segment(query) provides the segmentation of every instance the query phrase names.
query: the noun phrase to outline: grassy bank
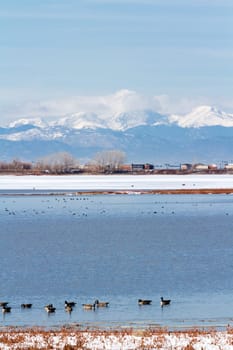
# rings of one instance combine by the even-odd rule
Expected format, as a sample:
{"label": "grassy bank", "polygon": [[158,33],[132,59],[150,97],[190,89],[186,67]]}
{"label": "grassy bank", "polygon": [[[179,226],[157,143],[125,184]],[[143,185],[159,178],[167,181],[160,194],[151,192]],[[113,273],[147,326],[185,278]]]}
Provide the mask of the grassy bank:
{"label": "grassy bank", "polygon": [[133,330],[132,329],[104,331],[100,330],[82,330],[70,328],[62,328],[58,330],[45,330],[37,328],[27,329],[8,328],[0,330],[0,349],[23,349],[27,350],[46,349],[57,349],[72,350],[76,349],[85,350],[149,350],[157,349],[166,350],[213,350],[217,349],[226,350],[233,350],[233,328],[228,328],[224,331],[217,331],[214,329],[203,330],[199,329],[192,329],[184,331],[169,331],[166,329],[159,329]]}

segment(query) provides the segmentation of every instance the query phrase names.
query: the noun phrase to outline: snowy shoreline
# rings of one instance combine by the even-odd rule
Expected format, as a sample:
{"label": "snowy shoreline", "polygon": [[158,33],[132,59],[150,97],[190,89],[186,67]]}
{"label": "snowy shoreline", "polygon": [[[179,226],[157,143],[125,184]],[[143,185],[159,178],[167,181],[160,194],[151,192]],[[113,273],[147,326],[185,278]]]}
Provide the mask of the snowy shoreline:
{"label": "snowy shoreline", "polygon": [[114,192],[121,191],[130,193],[166,190],[192,191],[194,192],[200,190],[218,190],[228,189],[230,194],[233,189],[233,175],[202,175],[193,174],[189,175],[81,175],[59,176],[48,175],[36,176],[35,175],[27,176],[1,175],[0,178],[0,191],[30,191],[34,193],[37,191],[55,191],[96,192]]}
{"label": "snowy shoreline", "polygon": [[146,349],[151,350],[155,349],[168,350],[174,349],[179,350],[213,350],[217,349],[226,350],[233,350],[233,330],[229,328],[224,331],[217,331],[213,329],[207,330],[194,329],[185,331],[168,331],[165,329],[133,330],[129,329],[111,331],[91,330],[80,330],[69,328],[65,328],[54,331],[47,331],[39,329],[34,329],[26,330],[13,328],[8,330],[0,330],[0,349],[6,350],[11,349],[63,349],[108,350],[137,350]]}

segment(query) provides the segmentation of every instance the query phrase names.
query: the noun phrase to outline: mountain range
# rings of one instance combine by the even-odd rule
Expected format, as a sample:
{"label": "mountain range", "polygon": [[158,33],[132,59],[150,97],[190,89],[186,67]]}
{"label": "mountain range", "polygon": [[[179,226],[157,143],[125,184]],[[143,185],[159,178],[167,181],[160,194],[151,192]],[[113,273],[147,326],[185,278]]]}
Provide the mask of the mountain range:
{"label": "mountain range", "polygon": [[0,127],[0,160],[8,160],[18,158],[22,160],[34,161],[49,154],[59,152],[69,152],[83,163],[93,158],[96,153],[105,150],[120,150],[126,152],[127,162],[149,162],[155,164],[190,162],[215,162],[226,161],[230,162],[233,157],[233,114],[227,113],[210,106],[201,106],[184,115],[178,115],[174,114],[164,115],[151,110],[135,110],[111,114],[89,113],[80,112],[68,115],[53,121],[48,121],[38,118],[32,118],[18,119],[8,125]]}

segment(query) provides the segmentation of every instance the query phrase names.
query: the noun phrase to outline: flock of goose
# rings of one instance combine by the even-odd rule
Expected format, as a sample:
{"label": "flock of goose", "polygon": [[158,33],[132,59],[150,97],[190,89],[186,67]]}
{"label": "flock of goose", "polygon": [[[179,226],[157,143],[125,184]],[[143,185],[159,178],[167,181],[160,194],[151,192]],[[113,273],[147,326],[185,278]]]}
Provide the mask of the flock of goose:
{"label": "flock of goose", "polygon": [[[95,310],[95,308],[103,307],[107,307],[109,306],[109,302],[103,301],[100,302],[97,298],[97,301],[96,299],[92,305],[92,303],[86,304],[82,304],[84,310]],[[76,302],[72,301],[68,301],[66,299],[64,303],[65,311],[66,311],[70,313],[72,312],[74,307],[76,306]],[[7,304],[10,304],[7,302],[0,302],[0,307],[2,308],[2,312],[5,313],[10,313],[11,311],[11,307]],[[44,307],[45,310],[48,314],[56,312],[56,308],[53,304],[49,304]],[[164,299],[162,296],[160,299],[160,303],[161,307],[168,305],[172,302],[170,299]],[[142,299],[138,299],[138,305],[150,305],[152,302],[152,300]],[[22,305],[21,303],[21,308],[26,309],[31,309],[32,305],[31,303],[23,303]]]}
{"label": "flock of goose", "polygon": [[[8,304],[10,303],[7,302],[0,302],[0,307],[2,308],[2,312],[5,313],[9,313],[11,312],[11,308]],[[32,306],[32,304],[30,303],[23,303],[22,305],[21,303],[21,308],[26,309],[30,309]]]}
{"label": "flock of goose", "polygon": [[[44,208],[43,210],[39,209],[34,209],[30,208],[30,211],[25,209],[21,210],[17,209],[14,210],[7,207],[4,208],[4,211],[9,215],[25,214],[36,215],[45,214],[49,210],[54,210],[57,206],[59,202],[64,212],[65,209],[68,214],[74,216],[83,217],[87,217],[89,212],[90,206],[88,206],[87,201],[90,203],[94,203],[92,199],[90,202],[88,197],[56,197],[55,194],[53,199],[44,199],[40,202],[45,204]],[[142,211],[141,214],[165,214],[165,206],[163,205],[156,210],[151,209],[150,211],[146,212]],[[85,205],[84,205],[78,208],[68,206],[70,201],[86,201]],[[98,213],[102,215],[107,213],[107,210],[102,207],[102,202],[100,202],[101,207],[98,212]],[[175,210],[171,210],[170,214],[175,214]],[[7,203],[4,199],[1,203]],[[14,203],[17,201],[13,200],[13,202]]]}
{"label": "flock of goose", "polygon": [[[82,304],[83,308],[83,309],[88,310],[95,310],[96,307],[108,307],[109,303],[110,302],[99,302],[99,300],[94,300],[96,301],[92,304]],[[65,305],[65,311],[69,312],[70,313],[72,312],[74,307],[76,306],[76,302],[72,301],[69,301],[69,302],[65,300],[64,307]],[[45,310],[49,313],[52,313],[56,311],[56,308],[52,305],[54,304],[49,304],[45,306]]]}
{"label": "flock of goose", "polygon": [[[107,307],[109,306],[109,302],[101,302],[98,300],[94,300],[96,301],[92,304],[93,303],[87,304],[82,304],[84,310],[95,310],[96,307]],[[76,302],[72,301],[66,301],[66,299],[64,304],[65,308],[65,312],[66,311],[70,313],[72,312],[74,307],[76,306]],[[49,313],[52,313],[56,311],[56,308],[52,305],[54,304],[49,304],[45,306],[45,310]]]}
{"label": "flock of goose", "polygon": [[[168,305],[170,305],[171,301],[170,299],[164,299],[162,296],[160,299],[160,306],[162,307]],[[152,302],[152,300],[142,299],[138,299],[138,305],[150,305]]]}

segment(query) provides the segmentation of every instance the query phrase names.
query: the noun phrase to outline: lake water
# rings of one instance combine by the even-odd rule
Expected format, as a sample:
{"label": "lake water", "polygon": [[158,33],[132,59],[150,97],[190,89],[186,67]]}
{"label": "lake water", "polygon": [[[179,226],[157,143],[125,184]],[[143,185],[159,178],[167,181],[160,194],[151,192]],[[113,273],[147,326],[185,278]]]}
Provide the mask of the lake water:
{"label": "lake water", "polygon": [[[45,196],[9,196],[1,195],[0,200],[0,255],[1,259],[0,280],[0,301],[8,301],[12,309],[11,313],[0,316],[0,325],[39,326],[52,327],[66,324],[96,327],[120,327],[166,326],[170,327],[209,326],[223,327],[233,324],[233,199],[232,195],[141,195]],[[110,302],[109,307],[88,311],[83,310],[82,303],[93,303],[95,299]],[[71,315],[64,312],[64,300],[72,300],[78,302]],[[57,309],[55,314],[47,315],[43,305],[53,303]],[[160,307],[160,296],[171,299],[171,305],[163,308]],[[150,306],[138,306],[137,302],[139,298],[153,300]],[[29,302],[34,304],[31,310],[22,310],[20,304]]]}

